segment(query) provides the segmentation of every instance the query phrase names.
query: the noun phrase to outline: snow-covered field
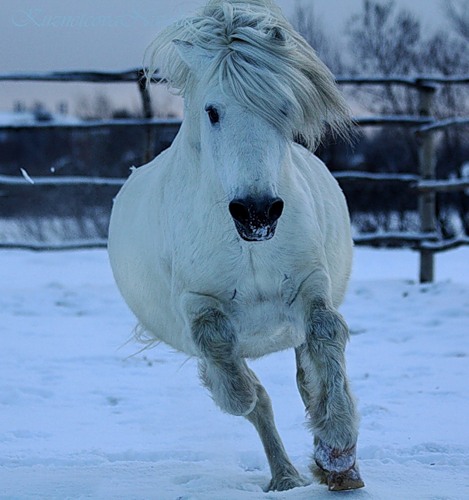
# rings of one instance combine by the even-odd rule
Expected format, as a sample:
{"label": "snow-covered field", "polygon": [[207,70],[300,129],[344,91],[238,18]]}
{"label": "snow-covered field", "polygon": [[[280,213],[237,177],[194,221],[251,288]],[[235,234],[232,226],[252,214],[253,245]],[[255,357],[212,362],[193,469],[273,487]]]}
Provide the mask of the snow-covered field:
{"label": "snow-covered field", "polygon": [[[105,251],[84,251],[41,254],[17,251],[1,251],[0,258],[0,499],[150,499],[165,500],[322,499],[342,496],[316,484],[282,493],[262,493],[270,475],[260,442],[248,421],[220,413],[198,382],[196,362],[163,346],[138,354],[139,346],[130,341],[134,321],[114,286]],[[408,500],[419,499],[469,499],[469,249],[463,249],[437,256],[437,283],[425,286],[416,285],[417,255],[408,251],[357,250],[354,276],[342,310],[354,334],[348,348],[349,371],[362,415],[359,456],[366,489],[341,494],[348,499]],[[295,464],[307,476],[313,440],[304,425],[304,411],[296,389],[293,353],[286,351],[251,363],[271,394],[281,436]]]}

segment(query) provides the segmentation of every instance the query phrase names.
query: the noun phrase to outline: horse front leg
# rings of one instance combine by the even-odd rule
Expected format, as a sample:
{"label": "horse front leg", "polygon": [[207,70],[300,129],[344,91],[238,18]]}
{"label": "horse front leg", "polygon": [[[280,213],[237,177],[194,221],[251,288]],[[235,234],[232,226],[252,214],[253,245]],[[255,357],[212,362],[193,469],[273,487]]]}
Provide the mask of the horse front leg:
{"label": "horse front leg", "polygon": [[255,427],[261,439],[268,460],[272,475],[272,479],[267,487],[264,491],[284,491],[295,487],[306,486],[308,483],[298,472],[289,459],[275,425],[273,412],[270,397],[253,372],[246,366],[255,382],[258,399],[254,410],[246,417]]}
{"label": "horse front leg", "polygon": [[311,308],[307,324],[306,342],[296,350],[297,366],[297,381],[300,393],[305,404],[310,420],[310,425],[315,437],[315,447],[314,458],[318,467],[317,474],[323,482],[327,483],[329,490],[334,491],[354,489],[364,487],[356,462],[356,446],[358,434],[358,418],[354,400],[350,390],[346,372],[344,351],[349,334],[347,325],[339,313],[324,303],[314,303]]}
{"label": "horse front leg", "polygon": [[255,380],[246,368],[237,354],[237,339],[231,324],[225,314],[218,309],[208,308],[200,312],[199,316],[195,318],[192,324],[192,335],[200,352],[199,371],[202,382],[210,391],[214,401],[224,412],[237,416],[247,416],[254,410],[258,399],[255,384]]}
{"label": "horse front leg", "polygon": [[272,478],[266,490],[273,490],[282,491],[307,484],[290,462],[275,425],[270,398],[252,370],[249,369],[244,359],[240,358],[237,352],[237,341],[235,333],[228,318],[219,308],[205,307],[192,319],[192,334],[200,353],[199,370],[203,384],[209,389],[216,404],[224,411],[232,415],[243,416],[252,423],[258,432],[264,447],[272,474]]}

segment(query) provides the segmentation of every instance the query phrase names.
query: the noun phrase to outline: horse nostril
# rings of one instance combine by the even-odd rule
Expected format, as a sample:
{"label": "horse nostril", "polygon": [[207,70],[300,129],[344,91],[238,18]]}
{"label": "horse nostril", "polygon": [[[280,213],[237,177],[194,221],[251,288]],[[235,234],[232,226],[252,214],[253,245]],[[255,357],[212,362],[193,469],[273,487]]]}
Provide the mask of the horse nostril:
{"label": "horse nostril", "polygon": [[272,223],[278,220],[282,214],[284,207],[284,203],[282,199],[278,198],[272,202],[272,203],[268,211],[268,217],[271,222]]}
{"label": "horse nostril", "polygon": [[276,229],[277,221],[282,214],[284,207],[284,203],[282,199],[269,197],[259,198],[254,198],[248,197],[248,198],[232,200],[229,204],[229,211],[235,223],[236,228],[240,236],[247,241],[265,241],[271,239],[274,235]]}
{"label": "horse nostril", "polygon": [[250,212],[248,206],[243,203],[244,202],[240,201],[234,201],[230,202],[229,207],[229,211],[232,217],[237,221],[244,225],[248,223],[250,218]]}
{"label": "horse nostril", "polygon": [[282,214],[284,206],[283,200],[279,198],[268,198],[260,201],[256,201],[252,199],[236,199],[229,203],[229,211],[232,217],[238,222],[246,226],[250,225],[259,227],[266,226],[273,224],[279,219]]}

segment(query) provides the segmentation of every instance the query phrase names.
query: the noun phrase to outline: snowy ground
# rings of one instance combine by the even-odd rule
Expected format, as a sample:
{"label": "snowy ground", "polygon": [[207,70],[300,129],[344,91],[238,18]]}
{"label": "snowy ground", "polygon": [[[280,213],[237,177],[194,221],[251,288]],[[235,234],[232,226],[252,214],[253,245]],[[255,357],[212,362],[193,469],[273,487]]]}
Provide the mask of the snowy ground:
{"label": "snowy ground", "polygon": [[[469,499],[469,248],[453,251],[437,257],[437,283],[423,287],[413,281],[417,273],[417,255],[407,251],[382,251],[357,249],[354,275],[343,311],[354,334],[348,349],[349,370],[362,417],[359,456],[366,489],[336,495],[317,484],[283,493],[262,493],[269,478],[268,466],[256,434],[247,421],[220,413],[196,379],[196,363],[162,346],[136,355],[139,346],[127,342],[134,324],[113,283],[105,251],[91,251],[37,254],[17,251],[0,251],[0,499],[145,499],[170,500],[319,499],[332,498],[393,500],[434,499]],[[293,353],[283,352],[251,363],[271,394],[280,432],[293,461],[307,476],[312,440],[304,425],[304,412],[295,386]]]}

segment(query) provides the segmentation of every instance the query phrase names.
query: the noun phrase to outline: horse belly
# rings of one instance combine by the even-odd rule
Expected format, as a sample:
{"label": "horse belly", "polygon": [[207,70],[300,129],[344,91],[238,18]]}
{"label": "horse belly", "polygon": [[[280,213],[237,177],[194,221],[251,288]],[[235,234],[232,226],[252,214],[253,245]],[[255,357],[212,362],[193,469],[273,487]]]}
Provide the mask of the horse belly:
{"label": "horse belly", "polygon": [[271,353],[301,345],[305,340],[305,332],[301,314],[297,307],[288,305],[279,300],[260,300],[247,304],[240,305],[233,313],[232,319],[237,332],[240,351],[240,356],[248,358],[257,358]]}

